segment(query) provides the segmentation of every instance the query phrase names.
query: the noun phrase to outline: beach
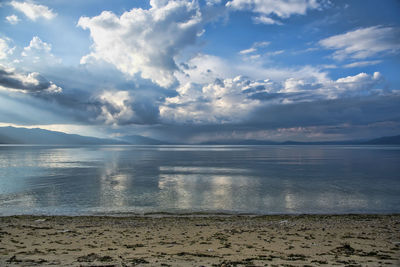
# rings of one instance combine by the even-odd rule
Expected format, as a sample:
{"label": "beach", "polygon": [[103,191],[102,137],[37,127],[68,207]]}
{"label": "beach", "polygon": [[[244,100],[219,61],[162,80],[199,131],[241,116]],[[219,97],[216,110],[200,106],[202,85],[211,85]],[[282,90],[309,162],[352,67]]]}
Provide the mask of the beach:
{"label": "beach", "polygon": [[198,214],[177,215],[169,214],[150,214],[139,216],[20,216],[0,217],[0,266],[42,266],[46,265],[77,266],[334,266],[400,266],[400,215],[267,215],[269,216]]}

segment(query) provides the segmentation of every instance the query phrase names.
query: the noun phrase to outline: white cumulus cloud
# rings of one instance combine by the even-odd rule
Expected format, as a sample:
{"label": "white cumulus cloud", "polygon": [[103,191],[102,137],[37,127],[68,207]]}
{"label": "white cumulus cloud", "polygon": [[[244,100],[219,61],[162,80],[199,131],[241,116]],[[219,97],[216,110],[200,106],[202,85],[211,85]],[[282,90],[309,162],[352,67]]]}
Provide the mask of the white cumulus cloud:
{"label": "white cumulus cloud", "polygon": [[356,90],[360,91],[367,90],[373,87],[376,83],[380,82],[383,78],[381,74],[378,72],[374,72],[372,76],[366,73],[360,73],[356,75],[352,76],[348,76],[343,78],[340,78],[336,80],[336,84],[339,90]]}
{"label": "white cumulus cloud", "polygon": [[10,3],[12,7],[21,12],[30,19],[34,21],[35,21],[39,18],[43,18],[49,20],[55,17],[57,14],[55,13],[50,9],[46,6],[37,4],[31,1],[23,2],[13,1]]}
{"label": "white cumulus cloud", "polygon": [[9,47],[8,41],[9,40],[0,38],[0,60],[4,59],[8,57],[8,55],[12,54],[14,49]]}
{"label": "white cumulus cloud", "polygon": [[42,41],[38,36],[34,36],[30,42],[29,46],[25,47],[24,48],[23,56],[25,56],[27,52],[28,53],[34,50],[41,50],[46,52],[50,52],[51,50],[51,45],[47,43]]}
{"label": "white cumulus cloud", "polygon": [[283,24],[280,22],[270,17],[275,16],[283,19],[288,18],[293,15],[302,15],[306,14],[307,10],[315,9],[320,8],[320,4],[315,0],[233,0],[228,2],[227,2],[226,6],[235,10],[249,10],[255,13],[259,14],[259,16],[255,17],[254,20],[259,23],[272,24]]}
{"label": "white cumulus cloud", "polygon": [[290,77],[282,81],[274,81],[269,79],[261,80],[253,80],[247,77],[239,76],[233,78],[221,79],[217,79],[213,82],[207,84],[187,83],[177,89],[178,96],[166,98],[165,102],[159,107],[161,120],[170,123],[214,124],[225,123],[235,123],[246,122],[256,109],[270,106],[309,102],[331,99],[338,99],[346,97],[361,96],[383,93],[383,76],[378,72],[371,74],[362,73],[333,80],[327,78],[323,79],[316,79],[316,77],[300,78]]}
{"label": "white cumulus cloud", "polygon": [[400,28],[377,26],[371,26],[373,27],[362,28],[342,34],[329,37],[320,41],[319,44],[325,48],[335,50],[333,57],[338,60],[343,60],[347,58],[359,59],[363,59],[381,54],[382,53],[397,53],[400,49]]}
{"label": "white cumulus cloud", "polygon": [[310,82],[300,79],[290,78],[285,81],[281,90],[279,91],[282,93],[302,93],[303,99],[301,100],[325,99],[335,99],[348,96],[363,96],[382,91],[384,86],[382,82],[384,81],[382,76],[379,72],[375,72],[371,75],[364,73],[360,73],[356,75],[340,78],[336,80],[328,80],[321,82]]}
{"label": "white cumulus cloud", "polygon": [[106,91],[99,95],[98,99],[102,105],[100,108],[101,112],[96,119],[103,121],[107,124],[116,125],[122,122],[130,121],[134,115],[134,113],[131,107],[131,97],[128,91]]}
{"label": "white cumulus cloud", "polygon": [[24,47],[23,51],[22,51],[21,55],[23,58],[23,63],[31,63],[35,64],[40,63],[46,63],[46,65],[50,65],[54,64],[59,63],[62,61],[51,53],[52,45],[41,40],[38,36],[34,36],[30,42],[28,46]]}
{"label": "white cumulus cloud", "polygon": [[13,25],[17,24],[20,20],[19,21],[18,15],[17,17],[14,13],[13,15],[7,16],[6,19],[7,22]]}
{"label": "white cumulus cloud", "polygon": [[247,90],[268,90],[265,88],[269,85],[269,81],[252,81],[242,76],[238,76],[232,79],[218,79],[212,83],[204,85],[189,83],[180,87],[177,91],[179,96],[167,98],[163,106],[160,107],[160,115],[162,119],[169,122],[188,123],[227,123],[238,122],[244,119],[254,108],[260,104],[260,100],[249,99],[244,92]]}
{"label": "white cumulus cloud", "polygon": [[109,11],[104,11],[99,15],[91,18],[82,16],[79,20],[78,26],[90,30],[90,34],[93,41],[92,52],[80,60],[82,64],[88,63],[92,60],[103,60],[111,64],[124,73],[132,76],[139,73],[142,78],[149,79],[161,86],[167,87],[172,85],[176,80],[174,73],[180,70],[175,59],[185,47],[195,43],[198,36],[203,30],[203,18],[197,1],[186,1],[178,0],[172,1],[150,0],[151,9],[145,10],[137,7],[119,16]]}

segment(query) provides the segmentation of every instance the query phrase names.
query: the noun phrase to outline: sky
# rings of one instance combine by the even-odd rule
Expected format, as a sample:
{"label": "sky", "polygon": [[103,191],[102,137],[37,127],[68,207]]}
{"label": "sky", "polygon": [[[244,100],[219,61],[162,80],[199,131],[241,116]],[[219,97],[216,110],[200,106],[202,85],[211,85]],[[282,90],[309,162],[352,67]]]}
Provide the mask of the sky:
{"label": "sky", "polygon": [[307,141],[320,141],[365,139],[400,134],[400,1],[342,0],[136,0],[72,0],[1,1],[0,3],[0,126],[34,127],[84,135],[115,138],[131,135],[141,135],[167,141],[194,143],[210,141],[249,139],[282,141],[286,140]]}

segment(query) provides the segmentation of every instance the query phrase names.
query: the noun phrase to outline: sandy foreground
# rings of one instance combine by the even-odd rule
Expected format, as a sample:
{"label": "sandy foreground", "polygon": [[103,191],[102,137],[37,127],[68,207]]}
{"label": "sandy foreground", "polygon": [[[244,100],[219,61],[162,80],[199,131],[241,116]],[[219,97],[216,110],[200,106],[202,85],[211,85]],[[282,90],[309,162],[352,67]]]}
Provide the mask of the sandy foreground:
{"label": "sandy foreground", "polygon": [[345,215],[333,216],[315,215],[293,216],[170,216],[152,215],[148,216],[114,217],[70,217],[56,216],[50,217],[26,216],[0,217],[0,266],[37,266],[51,265],[74,266],[321,266],[400,266],[400,215]]}

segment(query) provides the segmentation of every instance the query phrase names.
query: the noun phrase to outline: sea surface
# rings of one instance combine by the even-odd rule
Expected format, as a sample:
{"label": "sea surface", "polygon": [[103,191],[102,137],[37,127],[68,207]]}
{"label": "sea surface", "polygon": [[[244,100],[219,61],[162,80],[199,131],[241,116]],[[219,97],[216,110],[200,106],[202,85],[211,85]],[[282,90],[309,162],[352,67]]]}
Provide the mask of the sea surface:
{"label": "sea surface", "polygon": [[0,149],[0,215],[35,214],[60,215],[107,215],[140,214],[156,212],[188,213],[195,212],[220,213],[287,214],[310,213],[314,214],[373,213],[400,213],[400,146],[238,146],[14,146],[2,145]]}

